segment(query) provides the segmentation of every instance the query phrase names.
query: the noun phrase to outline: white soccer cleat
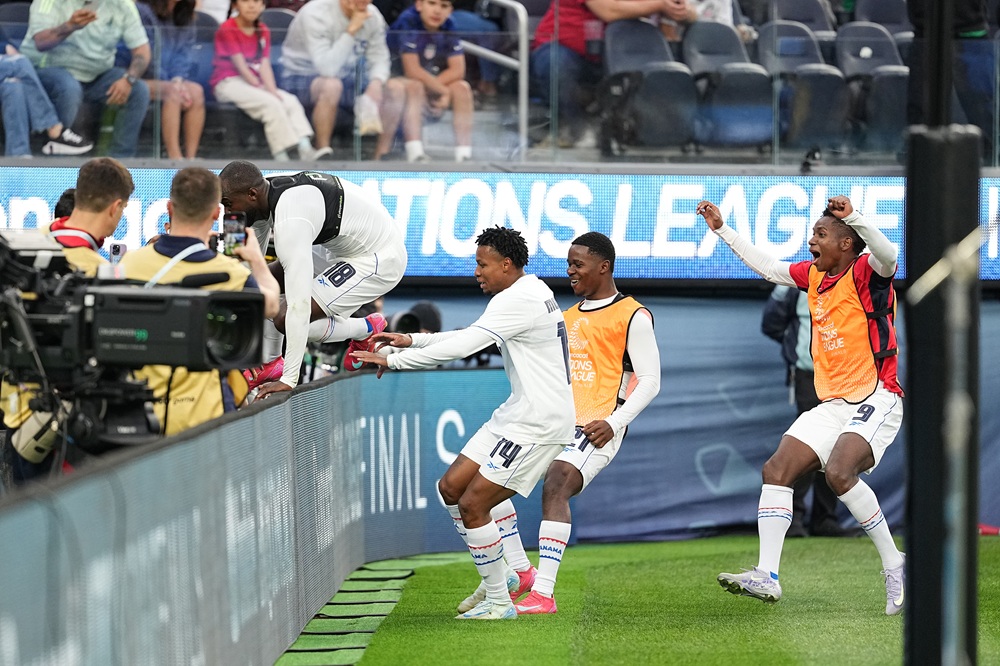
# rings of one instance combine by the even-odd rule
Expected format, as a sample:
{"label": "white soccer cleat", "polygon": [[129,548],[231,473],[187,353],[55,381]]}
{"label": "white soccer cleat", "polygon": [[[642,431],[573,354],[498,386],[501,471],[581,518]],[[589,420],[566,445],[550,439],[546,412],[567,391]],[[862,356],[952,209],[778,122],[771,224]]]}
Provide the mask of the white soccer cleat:
{"label": "white soccer cleat", "polygon": [[741,574],[720,573],[716,579],[722,587],[733,594],[753,597],[769,603],[775,603],[782,597],[782,591],[779,582],[768,573],[755,567],[750,570],[744,570]]}
{"label": "white soccer cleat", "polygon": [[517,612],[513,605],[509,600],[502,602],[495,601],[488,599],[484,599],[467,612],[457,615],[456,619],[494,620],[517,619]]}
{"label": "white soccer cleat", "polygon": [[887,600],[886,607],[886,615],[895,615],[903,611],[905,592],[905,554],[901,553],[904,559],[902,563],[897,567],[885,570],[881,572],[885,579],[886,593]]}
{"label": "white soccer cleat", "polygon": [[[479,585],[473,593],[457,606],[458,613],[465,613],[471,610],[478,604],[486,599],[486,591],[485,580],[482,580]],[[520,585],[520,578],[517,572],[507,569],[507,583],[508,591],[512,594],[518,590]]]}

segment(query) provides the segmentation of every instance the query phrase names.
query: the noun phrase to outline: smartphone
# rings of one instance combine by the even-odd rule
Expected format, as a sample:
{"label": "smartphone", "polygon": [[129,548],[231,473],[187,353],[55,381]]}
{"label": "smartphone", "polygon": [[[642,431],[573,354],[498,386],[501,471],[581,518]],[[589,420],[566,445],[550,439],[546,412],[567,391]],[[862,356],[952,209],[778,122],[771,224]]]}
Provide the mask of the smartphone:
{"label": "smartphone", "polygon": [[223,214],[223,251],[225,255],[233,256],[235,248],[244,245],[246,241],[246,215],[242,212],[232,212]]}
{"label": "smartphone", "polygon": [[123,243],[113,242],[110,246],[109,250],[110,262],[112,264],[118,264],[127,251],[127,246]]}

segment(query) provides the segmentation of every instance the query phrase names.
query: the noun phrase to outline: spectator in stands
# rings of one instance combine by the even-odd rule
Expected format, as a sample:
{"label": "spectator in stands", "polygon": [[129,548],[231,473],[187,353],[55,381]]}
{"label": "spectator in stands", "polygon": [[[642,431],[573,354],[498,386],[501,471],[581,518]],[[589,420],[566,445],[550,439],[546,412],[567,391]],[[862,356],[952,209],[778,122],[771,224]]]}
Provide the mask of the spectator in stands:
{"label": "spectator in stands", "polygon": [[[161,101],[161,115],[162,135],[168,158],[176,160],[196,158],[205,122],[205,99],[203,87],[198,83],[187,79],[193,68],[192,53],[196,40],[194,20],[195,0],[140,0],[136,5],[150,41],[152,51],[158,54],[147,72],[146,83],[149,87],[152,99]],[[129,61],[129,54],[119,46],[118,62],[125,67]],[[183,128],[183,151],[180,139]]]}
{"label": "spectator in stands", "polygon": [[218,101],[233,103],[249,116],[263,123],[266,138],[274,159],[280,161],[290,161],[289,151],[297,149],[299,159],[312,160],[316,157],[311,144],[313,130],[302,106],[294,95],[278,88],[270,61],[271,42],[269,29],[259,18],[264,8],[263,0],[232,0],[236,14],[220,26],[215,38],[215,54],[210,84]]}
{"label": "spectator in stands", "polygon": [[[32,2],[26,37],[22,43],[22,50],[38,69],[38,76],[54,105],[60,120],[67,127],[72,126],[83,102],[116,109],[109,152],[113,156],[135,156],[140,128],[149,103],[149,87],[140,79],[150,63],[151,52],[147,37],[134,2],[130,0],[102,0],[79,8],[71,2]],[[128,69],[114,66],[117,44],[122,40],[132,55]]]}
{"label": "spectator in stands", "polygon": [[[482,15],[477,9],[477,2],[470,0],[457,0],[453,3],[454,9],[450,17],[454,25],[454,29],[462,38],[495,51],[501,50],[500,27],[498,23]],[[501,66],[484,58],[478,58],[479,76],[476,90],[482,97],[488,100],[495,98],[498,93],[497,85],[500,76]]]}
{"label": "spectator in stands", "polygon": [[196,0],[196,10],[206,14],[212,17],[220,24],[226,21],[230,16],[232,8],[231,0]]}
{"label": "spectator in stands", "polygon": [[5,156],[31,157],[30,136],[32,132],[46,132],[49,139],[42,148],[43,154],[62,155],[78,155],[88,152],[93,145],[62,124],[30,61],[19,53],[13,45],[0,34],[0,109],[3,119]]}
{"label": "spectator in stands", "polygon": [[393,24],[389,40],[391,51],[399,54],[399,62],[406,93],[405,103],[398,108],[387,110],[384,130],[379,139],[375,155],[379,158],[390,151],[400,119],[402,117],[407,161],[426,161],[422,140],[422,123],[424,114],[438,120],[449,107],[453,112],[453,125],[456,139],[455,160],[461,162],[471,159],[472,151],[471,147],[474,103],[471,85],[465,80],[465,61],[464,52],[451,20],[452,6],[451,0],[416,0],[415,5],[405,10]]}
{"label": "spectator in stands", "polygon": [[[279,288],[266,263],[253,233],[247,234],[246,244],[234,250],[235,258],[222,255],[206,246],[218,215],[221,192],[219,178],[204,168],[188,167],[177,172],[173,179],[167,208],[171,223],[171,233],[163,235],[154,243],[128,253],[120,264],[127,278],[166,285],[178,283],[187,276],[211,273],[228,273],[228,281],[207,285],[208,289],[230,291],[259,289],[265,296],[265,316],[274,316],[278,310]],[[147,380],[156,398],[156,410],[165,435],[171,435],[219,416],[225,411],[234,411],[246,396],[247,384],[241,372],[234,370],[224,375],[218,370],[191,372],[183,367],[147,366],[136,372],[138,378]],[[245,260],[251,268],[244,267],[239,260]]]}
{"label": "spectator in stands", "polygon": [[[980,128],[983,136],[983,154],[992,159],[994,142],[994,107],[996,94],[995,79],[996,58],[993,40],[989,39],[988,9],[985,0],[959,0],[954,3],[953,33],[954,43],[952,61],[954,91],[968,121]],[[907,2],[908,16],[914,28],[914,42],[909,51],[908,65],[910,69],[908,84],[907,119],[909,124],[926,124],[925,109],[926,72],[925,53],[926,8],[922,2]]]}
{"label": "spectator in stands", "polygon": [[[388,83],[390,74],[390,55],[386,40],[387,26],[380,12],[367,0],[311,0],[302,7],[289,27],[283,46],[283,86],[296,95],[304,107],[311,108],[317,158],[332,156],[330,144],[340,108],[349,112],[353,109],[377,116],[385,101],[389,108],[400,108],[404,103],[406,93],[401,82]],[[383,109],[382,128],[387,124]]]}
{"label": "spectator in stands", "polygon": [[[694,19],[693,10],[682,0],[555,0],[542,18],[537,28],[530,63],[532,83],[537,93],[549,104],[557,102],[557,113],[560,124],[560,146],[593,147],[597,145],[593,129],[587,125],[585,110],[588,104],[594,100],[596,86],[603,76],[602,58],[604,25],[608,22],[624,19],[642,18],[657,14],[678,22],[688,22]],[[557,77],[557,100],[550,99],[551,81],[552,77]],[[557,10],[559,26],[556,32]]]}
{"label": "spectator in stands", "polygon": [[[91,277],[95,276],[100,265],[109,263],[98,253],[106,237],[113,235],[135,186],[130,173],[119,161],[106,157],[100,157],[87,162],[79,169],[72,211],[67,217],[58,217],[43,233],[62,246],[69,265]],[[53,448],[56,443],[56,435],[48,436],[42,431],[48,426],[49,418],[32,419],[33,413],[28,403],[37,393],[38,385],[15,385],[4,382],[0,386],[0,402],[4,407],[4,424],[9,438],[20,455],[13,457],[13,477],[16,485],[49,473],[55,458]]]}

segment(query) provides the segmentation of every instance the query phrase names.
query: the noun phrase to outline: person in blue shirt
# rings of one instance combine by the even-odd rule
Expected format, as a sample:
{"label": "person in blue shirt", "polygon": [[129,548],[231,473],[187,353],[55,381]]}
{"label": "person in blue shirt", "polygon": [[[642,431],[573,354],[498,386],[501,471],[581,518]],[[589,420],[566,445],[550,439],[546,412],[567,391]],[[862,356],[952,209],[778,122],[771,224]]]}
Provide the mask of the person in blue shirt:
{"label": "person in blue shirt", "polygon": [[[196,28],[194,22],[195,0],[141,0],[135,4],[142,22],[146,30],[154,56],[146,75],[151,97],[161,102],[161,130],[167,157],[174,160],[196,158],[205,122],[206,113],[204,89],[200,83],[189,79],[194,68],[193,55],[196,41]],[[115,65],[126,68],[131,61],[131,53],[120,43]]]}
{"label": "person in blue shirt", "polygon": [[32,132],[46,132],[48,140],[41,148],[44,155],[79,155],[89,151],[93,144],[63,125],[59,120],[57,113],[40,81],[31,62],[0,32],[0,111],[3,119],[4,141],[4,155],[15,157],[31,157],[30,136]]}
{"label": "person in blue shirt", "polygon": [[407,9],[393,22],[389,36],[390,52],[399,55],[398,63],[393,64],[406,82],[406,99],[402,109],[391,115],[395,122],[385,126],[375,153],[380,156],[390,151],[400,120],[403,125],[406,155],[409,161],[426,161],[421,135],[424,116],[438,120],[449,107],[453,113],[453,124],[456,142],[455,159],[459,162],[471,159],[471,140],[473,121],[474,100],[471,86],[465,79],[465,55],[451,17],[453,6],[451,0],[416,0],[415,5]]}

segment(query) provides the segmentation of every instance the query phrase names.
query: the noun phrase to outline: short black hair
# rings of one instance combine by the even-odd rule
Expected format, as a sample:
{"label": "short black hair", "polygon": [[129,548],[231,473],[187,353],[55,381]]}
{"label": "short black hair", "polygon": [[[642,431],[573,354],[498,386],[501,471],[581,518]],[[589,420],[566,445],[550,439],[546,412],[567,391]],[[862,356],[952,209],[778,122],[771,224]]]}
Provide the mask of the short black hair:
{"label": "short black hair", "polygon": [[222,170],[219,175],[223,191],[246,193],[252,188],[261,186],[265,180],[259,168],[251,162],[243,160],[235,160],[226,165]]}
{"label": "short black hair", "polygon": [[527,265],[529,260],[527,244],[519,232],[509,228],[496,226],[484,230],[476,239],[477,245],[481,247],[485,246],[492,247],[502,257],[510,259],[516,268],[522,268]]}
{"label": "short black hair", "polygon": [[833,228],[837,230],[838,235],[842,237],[847,235],[852,241],[854,251],[859,255],[864,251],[867,246],[866,242],[862,239],[856,230],[841,219],[836,217],[829,208],[823,210],[822,218],[830,218],[834,223]]}
{"label": "short black hair", "polygon": [[603,234],[595,231],[591,231],[583,234],[573,240],[572,244],[587,247],[590,254],[597,255],[600,259],[608,261],[613,272],[616,254],[614,246],[611,240]]}
{"label": "short black hair", "polygon": [[72,187],[65,190],[61,195],[54,208],[54,218],[57,219],[70,216],[75,206],[75,188]]}

